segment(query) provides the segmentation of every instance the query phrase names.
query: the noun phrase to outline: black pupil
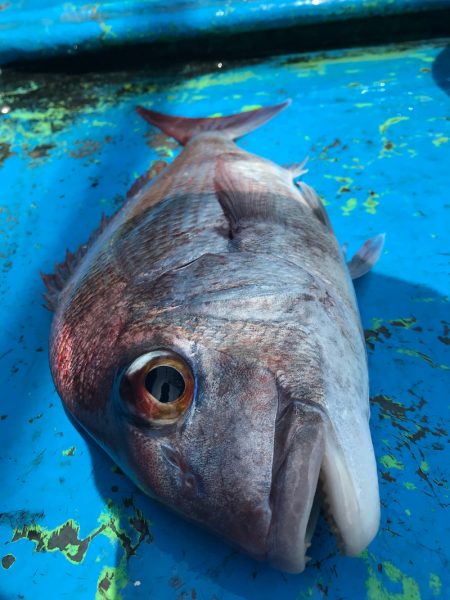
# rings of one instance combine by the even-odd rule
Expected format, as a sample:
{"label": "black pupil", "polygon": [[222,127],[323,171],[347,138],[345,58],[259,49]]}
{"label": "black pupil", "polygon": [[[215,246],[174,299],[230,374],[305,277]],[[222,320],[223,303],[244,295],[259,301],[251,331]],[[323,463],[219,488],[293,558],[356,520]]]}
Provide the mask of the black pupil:
{"label": "black pupil", "polygon": [[182,376],[176,369],[169,366],[160,366],[151,370],[147,375],[145,381],[145,387],[150,394],[160,402],[165,403],[176,401],[184,392],[185,386],[184,380]]}

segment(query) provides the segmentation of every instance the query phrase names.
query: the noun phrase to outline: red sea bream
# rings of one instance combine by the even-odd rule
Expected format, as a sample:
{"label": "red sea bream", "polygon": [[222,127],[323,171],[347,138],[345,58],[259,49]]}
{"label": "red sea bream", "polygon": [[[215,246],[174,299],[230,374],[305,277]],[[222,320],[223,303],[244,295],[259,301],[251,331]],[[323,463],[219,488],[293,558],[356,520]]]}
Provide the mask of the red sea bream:
{"label": "red sea bream", "polygon": [[373,539],[379,525],[379,499],[376,466],[369,428],[368,377],[364,338],[351,278],[365,273],[381,253],[382,235],[368,241],[347,266],[323,205],[315,192],[298,178],[306,172],[301,165],[287,169],[240,149],[233,140],[256,128],[285,107],[286,103],[224,118],[184,119],[137,108],[142,117],[184,145],[183,151],[155,180],[136,187],[122,208],[112,218],[104,219],[87,244],[56,267],[56,274],[44,276],[48,305],[54,312],[50,344],[50,362],[55,385],[69,413],[86,429],[143,491],[191,520],[203,525],[251,555],[287,572],[303,571],[319,508],[323,508],[344,553],[355,556]]}

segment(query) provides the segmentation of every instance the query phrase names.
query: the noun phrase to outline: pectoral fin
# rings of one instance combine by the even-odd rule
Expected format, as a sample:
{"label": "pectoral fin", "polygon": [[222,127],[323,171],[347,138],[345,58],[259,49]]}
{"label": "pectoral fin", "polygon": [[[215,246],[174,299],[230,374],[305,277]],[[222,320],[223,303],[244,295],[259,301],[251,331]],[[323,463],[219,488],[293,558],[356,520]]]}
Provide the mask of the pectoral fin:
{"label": "pectoral fin", "polygon": [[367,240],[347,264],[352,279],[356,279],[364,275],[369,272],[379,259],[384,246],[385,234],[380,234]]}

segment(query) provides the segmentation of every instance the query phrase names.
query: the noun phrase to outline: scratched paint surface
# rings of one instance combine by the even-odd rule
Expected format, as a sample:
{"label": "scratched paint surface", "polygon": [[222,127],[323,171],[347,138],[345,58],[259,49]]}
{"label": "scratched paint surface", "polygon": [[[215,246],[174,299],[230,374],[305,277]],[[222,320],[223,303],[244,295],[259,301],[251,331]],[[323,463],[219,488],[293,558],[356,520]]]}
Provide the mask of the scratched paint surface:
{"label": "scratched paint surface", "polygon": [[0,4],[0,65],[27,57],[38,57],[64,53],[72,54],[82,49],[94,49],[128,43],[147,43],[173,41],[205,34],[211,35],[241,33],[270,29],[275,27],[282,28],[333,21],[449,9],[450,0],[334,0],[284,0],[280,2],[262,2],[258,0],[236,0],[224,2],[217,0],[113,0],[104,3],[73,0],[69,2],[25,0],[18,2],[6,0]]}
{"label": "scratched paint surface", "polygon": [[[0,130],[0,269],[2,305],[0,439],[2,493],[0,503],[0,598],[69,598],[236,599],[241,598],[413,600],[448,597],[450,586],[448,451],[450,367],[449,259],[448,230],[450,219],[450,107],[449,50],[441,43],[313,55],[296,55],[245,65],[193,65],[174,73],[118,73],[93,76],[21,75],[3,71]],[[156,173],[180,151],[174,142],[152,129],[133,112],[136,103],[187,116],[225,114],[282,101],[289,96],[295,102],[274,121],[240,141],[242,146],[280,163],[291,163],[310,155],[308,180],[324,199],[339,239],[354,250],[370,235],[387,232],[386,249],[374,272],[356,284],[368,346],[371,381],[372,429],[379,470],[382,506],[381,530],[369,549],[357,558],[340,557],[328,528],[321,520],[311,551],[312,560],[305,574],[289,577],[251,560],[143,496],[94,443],[86,441],[65,416],[52,384],[47,364],[47,339],[51,317],[42,307],[39,270],[51,271],[54,262],[86,240],[104,212],[110,214],[121,204],[130,185],[143,172]]]}

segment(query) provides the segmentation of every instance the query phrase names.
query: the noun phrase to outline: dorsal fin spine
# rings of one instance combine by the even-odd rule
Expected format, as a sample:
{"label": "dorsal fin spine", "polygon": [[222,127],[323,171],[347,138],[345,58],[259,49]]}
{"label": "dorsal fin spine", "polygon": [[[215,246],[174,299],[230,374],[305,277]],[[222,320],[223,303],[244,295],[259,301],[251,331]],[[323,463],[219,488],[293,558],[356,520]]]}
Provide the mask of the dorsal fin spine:
{"label": "dorsal fin spine", "polygon": [[58,303],[60,294],[66,285],[68,281],[89,249],[101,234],[105,230],[112,218],[102,214],[100,224],[92,233],[87,243],[80,245],[77,250],[73,253],[68,249],[66,251],[66,256],[64,261],[55,264],[54,273],[46,274],[41,272],[40,274],[47,291],[43,296],[46,303],[46,308],[53,312],[56,310]]}

